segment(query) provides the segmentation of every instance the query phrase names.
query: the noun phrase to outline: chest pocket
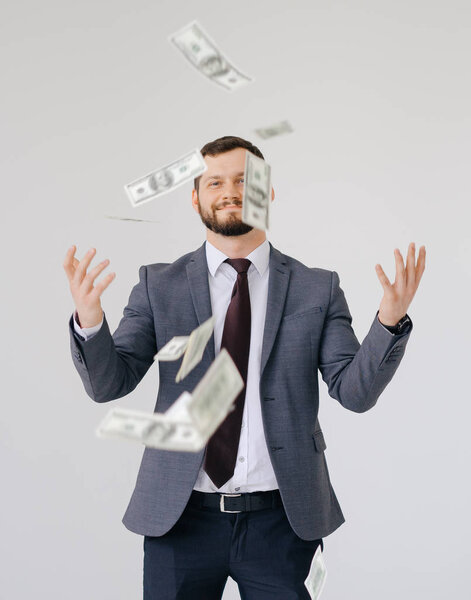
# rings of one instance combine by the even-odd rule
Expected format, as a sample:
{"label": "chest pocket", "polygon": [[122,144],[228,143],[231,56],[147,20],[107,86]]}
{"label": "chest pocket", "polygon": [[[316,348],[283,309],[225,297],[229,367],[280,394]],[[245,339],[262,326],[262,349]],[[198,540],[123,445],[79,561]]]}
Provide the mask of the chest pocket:
{"label": "chest pocket", "polygon": [[293,320],[300,319],[307,316],[312,315],[316,313],[322,313],[322,306],[315,306],[313,307],[307,308],[299,312],[294,313],[287,315],[283,317],[283,321],[285,322]]}

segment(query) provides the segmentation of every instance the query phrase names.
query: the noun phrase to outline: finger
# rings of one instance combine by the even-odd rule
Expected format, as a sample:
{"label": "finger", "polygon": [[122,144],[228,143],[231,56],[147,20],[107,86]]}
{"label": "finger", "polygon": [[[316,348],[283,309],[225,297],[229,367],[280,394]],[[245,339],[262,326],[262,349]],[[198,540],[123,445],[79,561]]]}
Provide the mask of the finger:
{"label": "finger", "polygon": [[117,273],[113,272],[109,274],[99,282],[96,284],[91,295],[96,297],[100,297],[102,294],[114,279]]}
{"label": "finger", "polygon": [[387,291],[391,288],[391,284],[380,264],[376,264],[375,267],[378,278],[384,290]]}
{"label": "finger", "polygon": [[74,278],[74,282],[76,285],[80,285],[92,260],[96,253],[96,249],[91,247],[87,252],[83,258],[80,262],[76,269]]}
{"label": "finger", "polygon": [[413,287],[414,287],[415,283],[415,243],[411,242],[409,245],[407,258],[406,271],[407,285]]}
{"label": "finger", "polygon": [[93,288],[94,281],[99,274],[109,265],[110,261],[107,259],[105,259],[86,274],[82,282],[81,287],[81,291],[87,293]]}
{"label": "finger", "polygon": [[417,289],[425,269],[425,265],[426,253],[425,246],[421,246],[419,250],[419,253],[417,263],[417,267],[415,271],[415,283]]}
{"label": "finger", "polygon": [[404,263],[402,255],[399,249],[397,247],[394,251],[396,266],[396,274],[395,283],[402,286],[404,284],[405,274],[404,267]]}
{"label": "finger", "polygon": [[63,263],[63,267],[70,282],[73,277],[75,270],[75,266],[74,261],[76,260],[74,256],[76,250],[76,246],[74,245],[68,249]]}

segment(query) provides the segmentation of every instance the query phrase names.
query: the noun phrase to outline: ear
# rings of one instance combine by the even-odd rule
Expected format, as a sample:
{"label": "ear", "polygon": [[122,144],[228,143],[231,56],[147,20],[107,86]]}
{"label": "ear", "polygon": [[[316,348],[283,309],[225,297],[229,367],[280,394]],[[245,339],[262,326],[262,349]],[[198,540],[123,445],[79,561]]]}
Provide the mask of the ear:
{"label": "ear", "polygon": [[273,187],[272,186],[271,193],[271,201],[273,202],[275,198],[275,192]]}
{"label": "ear", "polygon": [[195,188],[192,191],[192,205],[195,211],[199,214],[198,198],[198,194]]}

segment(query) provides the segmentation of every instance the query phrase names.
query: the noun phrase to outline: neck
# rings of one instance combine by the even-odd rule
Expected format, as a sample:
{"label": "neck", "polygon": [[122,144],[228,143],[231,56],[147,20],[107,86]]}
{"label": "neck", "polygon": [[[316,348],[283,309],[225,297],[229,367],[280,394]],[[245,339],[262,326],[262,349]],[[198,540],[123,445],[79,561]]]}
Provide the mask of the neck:
{"label": "neck", "polygon": [[265,232],[261,230],[255,229],[241,236],[224,236],[220,234],[217,234],[208,229],[207,232],[207,240],[220,251],[230,258],[244,258],[264,242],[266,238]]}

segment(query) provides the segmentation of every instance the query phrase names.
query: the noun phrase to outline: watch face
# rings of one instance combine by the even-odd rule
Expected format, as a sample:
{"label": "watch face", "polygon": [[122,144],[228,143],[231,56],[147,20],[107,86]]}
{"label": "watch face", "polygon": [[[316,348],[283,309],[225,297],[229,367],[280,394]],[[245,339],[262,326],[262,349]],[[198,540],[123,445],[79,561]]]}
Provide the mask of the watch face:
{"label": "watch face", "polygon": [[398,326],[401,330],[408,322],[409,324],[410,320],[408,316],[406,315],[399,321]]}

